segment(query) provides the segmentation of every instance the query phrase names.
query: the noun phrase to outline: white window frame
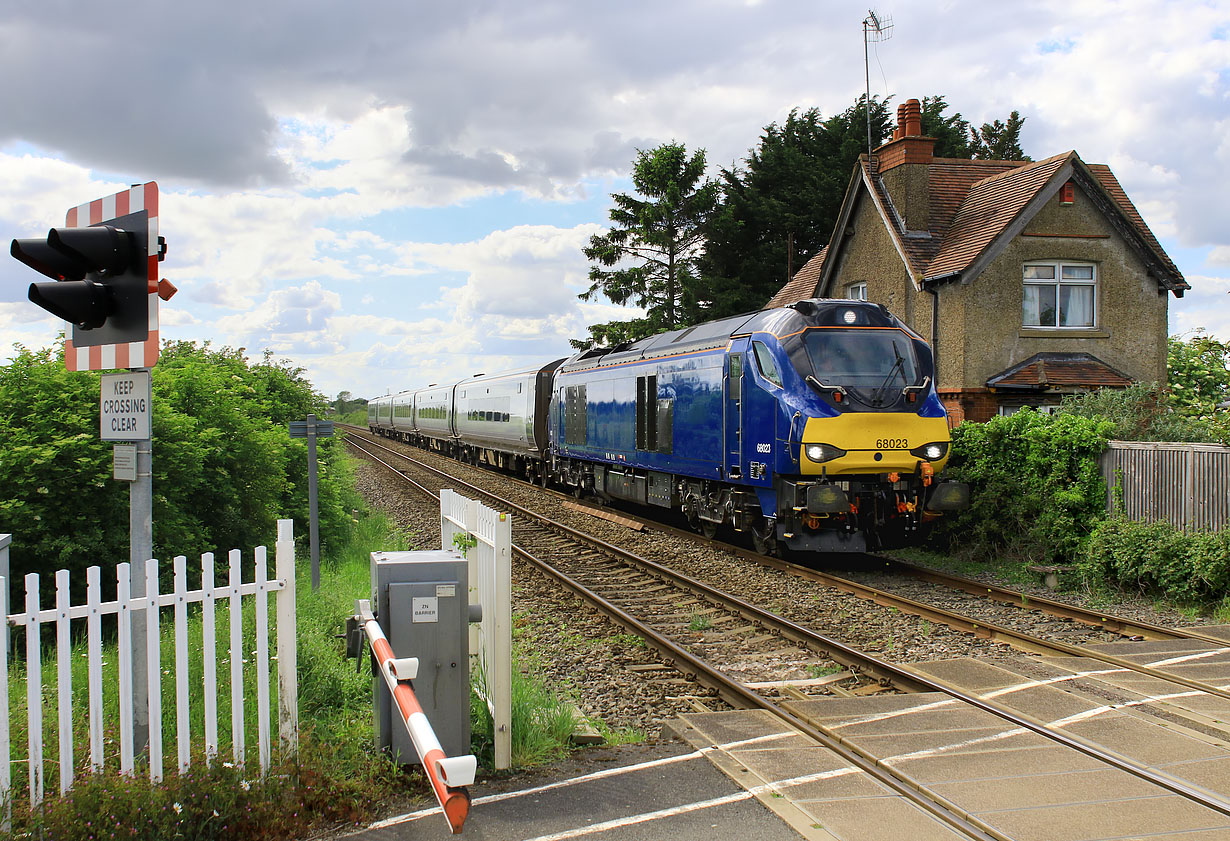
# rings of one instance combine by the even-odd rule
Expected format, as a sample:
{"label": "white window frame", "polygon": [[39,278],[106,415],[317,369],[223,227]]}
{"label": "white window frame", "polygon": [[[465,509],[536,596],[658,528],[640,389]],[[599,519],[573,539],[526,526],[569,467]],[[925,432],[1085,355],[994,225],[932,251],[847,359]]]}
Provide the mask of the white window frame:
{"label": "white window frame", "polygon": [[998,414],[1001,416],[1010,416],[1015,414],[1025,408],[1033,408],[1038,414],[1052,415],[1058,412],[1061,407],[1057,404],[1053,404],[1031,405],[1027,404],[1006,406],[1001,404],[998,408]]}
{"label": "white window frame", "polygon": [[[1031,260],[1022,265],[1022,306],[1021,315],[1023,328],[1039,330],[1070,331],[1086,331],[1098,328],[1099,302],[1098,265],[1092,262],[1067,260]],[[1055,325],[1031,324],[1025,321],[1025,307],[1024,300],[1025,290],[1029,287],[1049,287],[1055,289]],[[1090,308],[1090,323],[1079,325],[1061,325],[1061,288],[1066,287],[1091,287]],[[1038,267],[1050,267],[1053,271],[1053,278],[1034,279],[1025,277],[1027,270]],[[1090,269],[1091,278],[1063,278],[1064,268],[1075,269]]]}
{"label": "white window frame", "polygon": [[865,301],[867,300],[867,281],[861,281],[847,285],[846,290],[846,299]]}

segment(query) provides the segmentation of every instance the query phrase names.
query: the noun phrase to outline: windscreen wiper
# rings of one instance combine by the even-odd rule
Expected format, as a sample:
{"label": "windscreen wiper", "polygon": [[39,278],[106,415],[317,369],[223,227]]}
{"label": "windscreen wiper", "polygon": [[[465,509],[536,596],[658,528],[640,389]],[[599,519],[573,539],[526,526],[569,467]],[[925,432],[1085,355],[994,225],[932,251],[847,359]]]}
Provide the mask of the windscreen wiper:
{"label": "windscreen wiper", "polygon": [[898,372],[902,373],[903,381],[905,381],[904,368],[904,358],[900,355],[897,343],[894,339],[892,343],[895,356],[895,361],[893,365],[885,379],[872,395],[872,402],[874,406],[879,407],[882,405],[881,397],[884,391]]}

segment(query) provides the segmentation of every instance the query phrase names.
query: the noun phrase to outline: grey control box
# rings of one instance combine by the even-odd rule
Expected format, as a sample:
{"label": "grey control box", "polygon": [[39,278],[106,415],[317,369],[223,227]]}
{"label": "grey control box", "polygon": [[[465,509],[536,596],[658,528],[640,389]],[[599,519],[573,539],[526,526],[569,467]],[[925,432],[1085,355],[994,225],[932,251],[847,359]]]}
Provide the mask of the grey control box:
{"label": "grey control box", "polygon": [[[468,634],[468,562],[455,551],[428,551],[375,552],[371,554],[371,603],[377,620],[397,658],[418,658],[418,675],[412,682],[414,693],[447,756],[470,754],[470,700]],[[400,764],[421,764],[382,675],[373,668],[373,681],[376,746],[391,751]]]}

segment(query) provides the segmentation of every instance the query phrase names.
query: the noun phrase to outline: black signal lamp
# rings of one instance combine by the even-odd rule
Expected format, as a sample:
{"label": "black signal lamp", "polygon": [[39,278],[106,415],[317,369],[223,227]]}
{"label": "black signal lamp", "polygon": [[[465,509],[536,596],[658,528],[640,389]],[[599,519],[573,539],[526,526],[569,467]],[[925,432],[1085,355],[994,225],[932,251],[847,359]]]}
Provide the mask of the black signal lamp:
{"label": "black signal lamp", "polygon": [[12,256],[54,281],[29,284],[28,297],[32,302],[73,325],[72,343],[78,347],[144,341],[149,336],[148,212],[141,211],[98,225],[79,228],[52,228],[45,239],[13,239],[10,250]]}

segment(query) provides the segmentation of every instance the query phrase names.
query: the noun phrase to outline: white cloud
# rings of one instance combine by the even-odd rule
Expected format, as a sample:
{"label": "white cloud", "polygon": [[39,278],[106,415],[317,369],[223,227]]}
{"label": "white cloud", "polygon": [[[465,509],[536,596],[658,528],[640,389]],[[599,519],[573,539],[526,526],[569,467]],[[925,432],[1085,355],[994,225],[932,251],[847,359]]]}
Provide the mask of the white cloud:
{"label": "white cloud", "polygon": [[[588,285],[582,245],[607,225],[603,210],[575,213],[576,203],[623,187],[634,151],[674,139],[706,151],[713,168],[740,161],[768,123],[815,105],[827,117],[844,110],[863,92],[861,10],[794,0],[607,4],[491,2],[462,13],[453,5],[357,4],[340,27],[333,4],[270,0],[265,13],[234,26],[233,16],[188,3],[159,8],[159,15],[114,15],[90,6],[65,17],[61,3],[20,4],[0,15],[0,73],[69,91],[61,108],[30,109],[11,85],[0,102],[0,230],[38,237],[75,205],[154,177],[162,188],[161,230],[170,247],[162,272],[182,290],[162,311],[163,334],[296,354],[325,390],[368,390],[415,375],[512,365],[560,352],[591,323],[632,316],[627,309],[575,299]],[[1217,270],[1230,265],[1230,222],[1224,202],[1230,161],[1230,7],[1223,3],[1155,0],[1040,0],[1016,6],[950,0],[896,9],[893,37],[872,51],[872,93],[903,99],[940,93],[974,125],[1022,111],[1024,146],[1036,159],[1075,148],[1085,160],[1109,164],[1155,233],[1208,261],[1180,267],[1195,289],[1172,305],[1173,323],[1213,327],[1230,303]],[[0,259],[0,346],[54,334],[61,326],[25,301],[26,267]],[[82,75],[54,56],[100,54],[124,34],[150,48],[113,55],[114,73],[133,81],[136,100],[161,104],[129,121],[114,119],[112,74]]]}
{"label": "white cloud", "polygon": [[1184,298],[1178,301],[1172,299],[1170,303],[1170,333],[1175,334],[1187,334],[1199,329],[1224,340],[1230,340],[1230,277],[1203,275],[1188,275],[1187,279],[1193,289],[1186,292]]}

